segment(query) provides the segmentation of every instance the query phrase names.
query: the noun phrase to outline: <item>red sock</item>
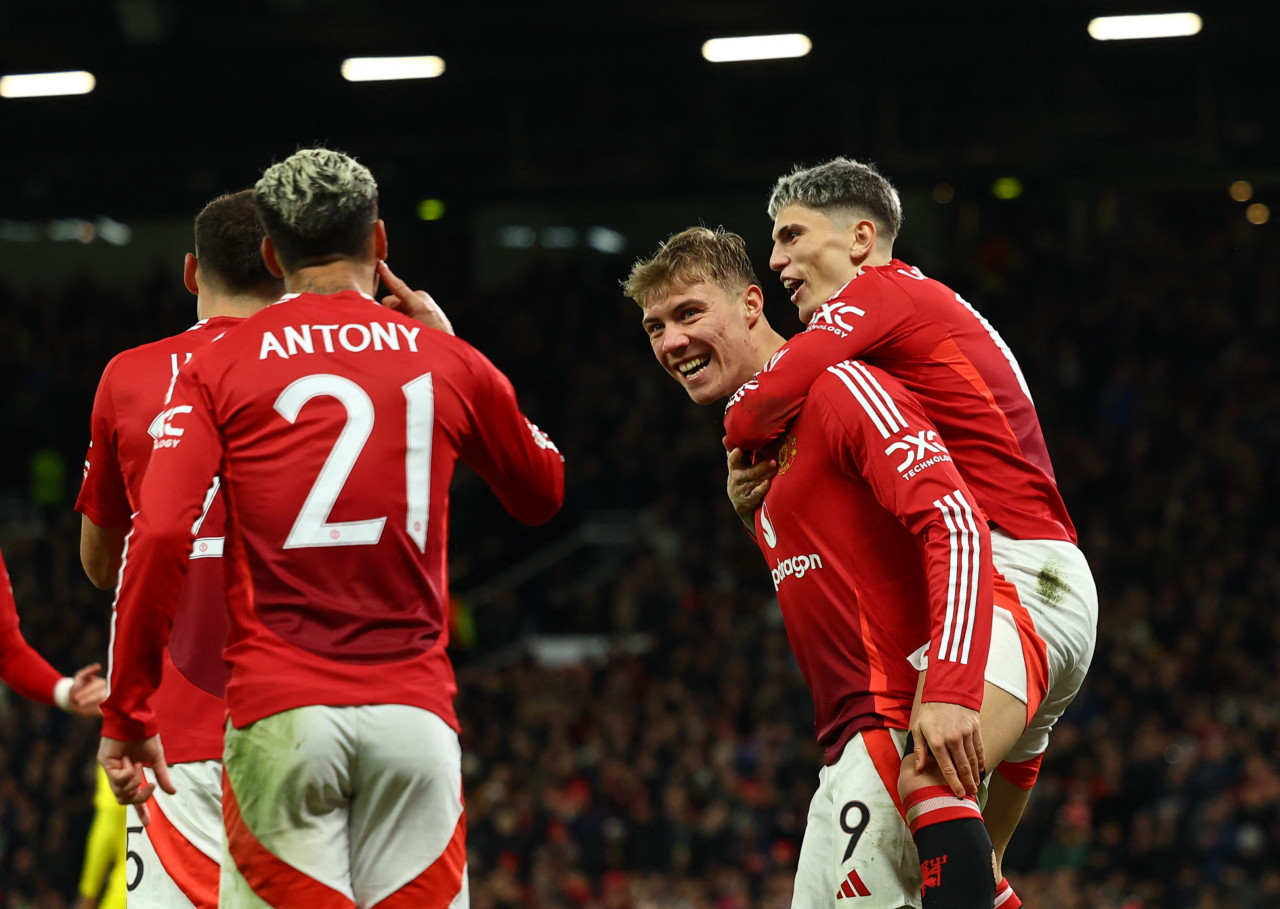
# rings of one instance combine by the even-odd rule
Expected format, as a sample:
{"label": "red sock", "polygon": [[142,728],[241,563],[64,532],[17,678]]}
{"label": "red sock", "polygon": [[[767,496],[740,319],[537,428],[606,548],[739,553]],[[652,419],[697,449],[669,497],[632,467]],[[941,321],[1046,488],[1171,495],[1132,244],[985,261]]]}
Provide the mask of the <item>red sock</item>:
{"label": "red sock", "polygon": [[1002,877],[997,886],[994,905],[994,909],[1021,909],[1022,902],[1013,889],[1007,878]]}

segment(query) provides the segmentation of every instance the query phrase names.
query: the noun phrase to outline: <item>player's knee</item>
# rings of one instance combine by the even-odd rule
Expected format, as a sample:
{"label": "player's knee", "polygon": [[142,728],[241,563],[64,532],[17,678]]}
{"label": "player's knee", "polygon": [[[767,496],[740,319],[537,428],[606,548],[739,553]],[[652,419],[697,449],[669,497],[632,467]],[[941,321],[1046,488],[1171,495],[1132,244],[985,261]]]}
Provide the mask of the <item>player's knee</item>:
{"label": "player's knee", "polygon": [[920,771],[915,770],[915,754],[909,751],[901,762],[898,780],[898,791],[900,799],[907,800],[913,793],[930,786],[948,785],[936,760],[931,755],[926,758],[924,769]]}

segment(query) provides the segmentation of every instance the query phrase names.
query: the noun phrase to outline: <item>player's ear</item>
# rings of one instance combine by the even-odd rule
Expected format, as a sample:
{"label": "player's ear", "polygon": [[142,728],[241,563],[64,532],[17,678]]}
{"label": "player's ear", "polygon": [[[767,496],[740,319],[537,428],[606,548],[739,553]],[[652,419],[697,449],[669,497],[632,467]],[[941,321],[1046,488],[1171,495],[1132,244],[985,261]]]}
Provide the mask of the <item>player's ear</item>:
{"label": "player's ear", "polygon": [[763,290],[757,285],[753,284],[748,286],[742,295],[741,301],[746,311],[748,321],[751,325],[763,314],[764,300]]}
{"label": "player's ear", "polygon": [[185,286],[191,294],[198,296],[200,292],[197,275],[198,261],[195,255],[191,253],[187,253],[184,260],[183,277]]}
{"label": "player's ear", "polygon": [[261,254],[265,265],[270,273],[276,277],[282,277],[284,272],[279,262],[274,246],[269,237],[264,237],[261,244]]}
{"label": "player's ear", "polygon": [[855,263],[860,263],[870,256],[875,247],[878,232],[874,222],[866,218],[855,220],[848,230],[847,235],[849,239],[850,259]]}
{"label": "player's ear", "polygon": [[388,243],[386,234],[385,225],[382,219],[378,219],[375,223],[374,227],[375,257],[380,260],[386,260],[388,251]]}

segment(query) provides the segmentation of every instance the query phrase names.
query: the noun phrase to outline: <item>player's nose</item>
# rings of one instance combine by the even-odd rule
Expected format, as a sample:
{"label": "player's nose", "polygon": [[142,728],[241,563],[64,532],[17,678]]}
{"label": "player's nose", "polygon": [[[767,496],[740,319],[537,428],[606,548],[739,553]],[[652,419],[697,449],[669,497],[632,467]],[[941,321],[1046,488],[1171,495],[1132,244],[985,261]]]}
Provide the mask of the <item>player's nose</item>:
{"label": "player's nose", "polygon": [[668,326],[663,333],[662,348],[664,352],[680,351],[687,347],[689,343],[689,337],[687,332],[679,326]]}
{"label": "player's nose", "polygon": [[769,263],[770,269],[776,272],[780,272],[789,263],[789,259],[776,243],[771,252]]}

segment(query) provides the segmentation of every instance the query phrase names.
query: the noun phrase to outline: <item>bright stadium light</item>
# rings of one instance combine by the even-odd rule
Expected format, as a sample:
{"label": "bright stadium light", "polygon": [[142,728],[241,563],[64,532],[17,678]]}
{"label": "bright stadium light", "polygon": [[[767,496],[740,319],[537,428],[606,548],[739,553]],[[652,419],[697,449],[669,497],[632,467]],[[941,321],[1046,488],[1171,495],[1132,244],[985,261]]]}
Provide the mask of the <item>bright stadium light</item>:
{"label": "bright stadium light", "polygon": [[445,62],[441,57],[428,56],[393,57],[370,57],[350,58],[343,61],[341,71],[343,78],[350,82],[399,80],[433,78],[440,76],[445,71]]}
{"label": "bright stadium light", "polygon": [[801,33],[710,39],[702,45],[702,57],[711,62],[734,62],[802,57],[808,54],[812,46],[810,39]]}
{"label": "bright stadium light", "polygon": [[85,71],[58,72],[6,75],[0,77],[0,97],[10,98],[33,97],[43,97],[86,94],[92,91],[97,83],[92,73]]}
{"label": "bright stadium light", "polygon": [[1087,32],[1098,41],[1143,39],[1188,36],[1198,34],[1202,27],[1202,17],[1193,13],[1167,13],[1159,14],[1097,17],[1090,21]]}

